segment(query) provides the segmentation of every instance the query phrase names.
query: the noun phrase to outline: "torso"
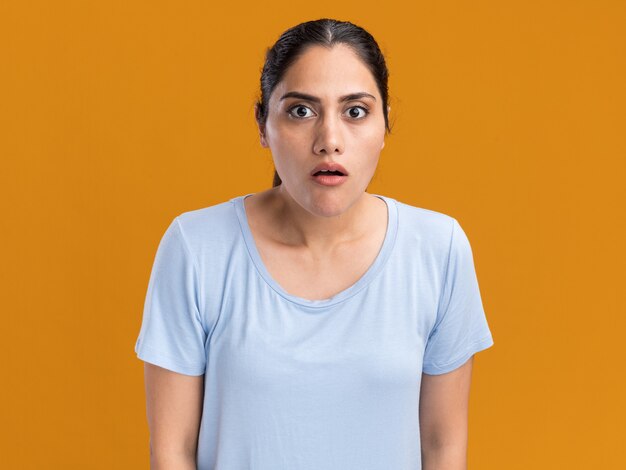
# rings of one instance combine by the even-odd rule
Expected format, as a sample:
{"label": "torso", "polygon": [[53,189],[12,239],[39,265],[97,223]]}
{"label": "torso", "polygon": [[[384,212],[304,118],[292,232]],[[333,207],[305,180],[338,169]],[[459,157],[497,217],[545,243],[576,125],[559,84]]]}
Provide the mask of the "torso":
{"label": "torso", "polygon": [[268,222],[267,217],[263,217],[257,204],[250,200],[256,196],[250,196],[245,202],[247,217],[257,249],[267,270],[274,280],[289,294],[311,300],[327,299],[352,286],[363,276],[374,262],[384,241],[387,227],[387,208],[385,202],[376,196],[371,196],[376,202],[372,206],[371,229],[362,238],[341,245],[320,256],[315,256],[305,247],[294,247],[280,242],[280,237]]}

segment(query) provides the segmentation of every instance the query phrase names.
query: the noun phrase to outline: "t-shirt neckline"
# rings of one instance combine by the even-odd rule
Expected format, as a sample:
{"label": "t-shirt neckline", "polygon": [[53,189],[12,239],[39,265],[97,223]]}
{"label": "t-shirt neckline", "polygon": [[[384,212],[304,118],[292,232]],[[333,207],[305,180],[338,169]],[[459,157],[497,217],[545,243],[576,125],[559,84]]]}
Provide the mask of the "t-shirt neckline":
{"label": "t-shirt neckline", "polygon": [[385,264],[391,253],[394,245],[398,228],[398,211],[396,200],[390,197],[376,194],[371,194],[385,201],[387,208],[388,218],[385,238],[377,256],[366,272],[352,285],[329,298],[313,300],[293,295],[286,292],[270,274],[262,260],[250,228],[245,210],[244,199],[256,193],[249,193],[231,199],[237,215],[248,253],[258,272],[267,284],[284,299],[301,306],[313,309],[320,309],[333,306],[353,296],[366,287],[381,270]]}

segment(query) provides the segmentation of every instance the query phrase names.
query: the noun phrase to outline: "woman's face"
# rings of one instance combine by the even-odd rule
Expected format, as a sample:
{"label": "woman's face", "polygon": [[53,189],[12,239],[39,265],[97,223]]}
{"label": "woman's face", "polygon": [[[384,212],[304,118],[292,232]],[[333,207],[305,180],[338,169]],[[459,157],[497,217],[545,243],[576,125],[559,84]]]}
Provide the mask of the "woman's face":
{"label": "woman's face", "polygon": [[[319,46],[309,47],[289,68],[273,91],[268,104],[268,114],[264,131],[260,128],[262,145],[271,149],[275,167],[282,180],[280,191],[285,191],[298,203],[312,214],[328,217],[341,214],[353,205],[364,193],[375,171],[384,142],[385,126],[381,97],[372,74],[354,52],[342,43],[329,49]],[[345,176],[313,176],[319,164],[340,164]]]}

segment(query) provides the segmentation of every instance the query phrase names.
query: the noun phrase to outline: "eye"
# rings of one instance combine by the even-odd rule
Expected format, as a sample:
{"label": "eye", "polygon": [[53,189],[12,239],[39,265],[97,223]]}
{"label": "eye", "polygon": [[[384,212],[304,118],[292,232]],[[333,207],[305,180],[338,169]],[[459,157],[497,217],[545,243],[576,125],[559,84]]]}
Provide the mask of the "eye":
{"label": "eye", "polygon": [[[350,108],[349,109],[349,113],[348,113],[351,118],[358,119],[362,119],[369,114],[369,110],[364,107],[360,106],[354,106]],[[363,112],[360,116],[359,114],[359,110]]]}
{"label": "eye", "polygon": [[[303,118],[310,117],[310,115],[306,115],[307,111],[311,111],[309,107],[300,104],[300,105],[293,106],[293,107],[288,110],[288,114],[293,117],[298,118]],[[296,112],[296,114],[293,113],[294,109]]]}

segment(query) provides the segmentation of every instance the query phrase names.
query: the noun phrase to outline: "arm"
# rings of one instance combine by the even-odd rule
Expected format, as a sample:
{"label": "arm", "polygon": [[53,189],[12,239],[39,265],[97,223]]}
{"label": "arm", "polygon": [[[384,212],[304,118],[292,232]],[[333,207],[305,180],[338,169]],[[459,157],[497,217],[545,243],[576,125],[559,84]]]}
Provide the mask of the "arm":
{"label": "arm", "polygon": [[419,409],[420,413],[420,427],[423,470],[467,470],[468,411],[473,355],[465,364],[450,372],[438,375],[422,374],[422,378]]}
{"label": "arm", "polygon": [[196,470],[196,454],[203,399],[203,389],[204,375],[196,376],[183,375],[146,362],[144,366],[148,423],[150,431],[150,462],[152,470]]}

